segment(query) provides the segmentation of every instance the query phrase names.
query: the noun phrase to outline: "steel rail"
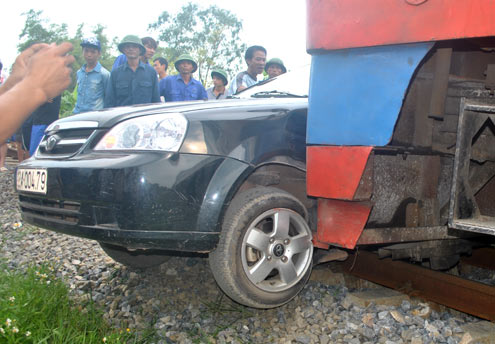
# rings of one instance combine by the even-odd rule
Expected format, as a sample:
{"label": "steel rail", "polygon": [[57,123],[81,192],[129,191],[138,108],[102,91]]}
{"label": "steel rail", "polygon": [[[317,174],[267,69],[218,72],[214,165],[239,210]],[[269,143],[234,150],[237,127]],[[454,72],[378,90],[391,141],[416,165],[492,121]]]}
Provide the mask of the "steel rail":
{"label": "steel rail", "polygon": [[366,251],[359,251],[349,256],[343,264],[343,272],[351,274],[363,279],[419,297],[423,298],[484,319],[495,321],[495,287],[461,278],[400,261],[393,261],[389,258],[379,259],[377,255]]}
{"label": "steel rail", "polygon": [[462,263],[490,270],[495,270],[495,248],[488,248],[484,248],[474,249],[471,256],[465,257],[461,257],[461,263]]}

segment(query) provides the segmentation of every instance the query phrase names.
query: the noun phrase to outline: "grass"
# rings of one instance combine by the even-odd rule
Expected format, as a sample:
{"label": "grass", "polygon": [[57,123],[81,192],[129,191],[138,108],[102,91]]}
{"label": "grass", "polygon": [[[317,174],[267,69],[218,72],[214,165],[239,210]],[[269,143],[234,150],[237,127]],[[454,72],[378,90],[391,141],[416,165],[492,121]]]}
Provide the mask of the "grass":
{"label": "grass", "polygon": [[9,271],[4,265],[0,265],[0,343],[104,343],[146,343],[154,333],[147,333],[145,337],[132,332],[128,329],[122,330],[112,328],[105,322],[102,311],[91,301],[84,304],[77,304],[70,299],[68,287],[60,279],[56,278],[54,270],[51,266],[29,267],[24,272],[16,271]]}

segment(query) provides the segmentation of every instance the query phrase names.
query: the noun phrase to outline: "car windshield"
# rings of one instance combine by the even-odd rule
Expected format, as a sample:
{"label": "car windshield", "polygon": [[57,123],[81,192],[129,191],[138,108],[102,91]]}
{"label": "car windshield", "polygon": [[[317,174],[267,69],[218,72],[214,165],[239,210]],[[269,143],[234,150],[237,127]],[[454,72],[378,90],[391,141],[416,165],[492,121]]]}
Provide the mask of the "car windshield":
{"label": "car windshield", "polygon": [[233,96],[233,98],[249,98],[286,97],[308,97],[309,84],[310,66],[306,64],[306,66],[293,70],[272,79],[262,81],[244,90]]}

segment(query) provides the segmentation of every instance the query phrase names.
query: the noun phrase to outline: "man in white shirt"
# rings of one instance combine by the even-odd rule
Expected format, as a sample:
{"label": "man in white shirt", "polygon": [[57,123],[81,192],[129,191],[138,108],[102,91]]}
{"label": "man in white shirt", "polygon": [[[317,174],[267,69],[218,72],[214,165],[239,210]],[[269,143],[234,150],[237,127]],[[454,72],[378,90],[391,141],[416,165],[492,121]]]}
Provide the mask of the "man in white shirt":
{"label": "man in white shirt", "polygon": [[266,63],[266,57],[267,53],[264,47],[255,45],[248,48],[245,54],[245,60],[248,66],[248,70],[238,73],[232,81],[229,90],[229,95],[235,94],[257,83],[257,75],[262,74]]}

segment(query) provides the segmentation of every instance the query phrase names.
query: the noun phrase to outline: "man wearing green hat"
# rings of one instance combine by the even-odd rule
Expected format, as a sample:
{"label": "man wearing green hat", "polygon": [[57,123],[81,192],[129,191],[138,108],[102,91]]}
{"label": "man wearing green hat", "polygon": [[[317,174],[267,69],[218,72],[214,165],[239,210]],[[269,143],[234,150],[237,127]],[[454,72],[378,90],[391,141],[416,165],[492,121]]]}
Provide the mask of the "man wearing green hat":
{"label": "man wearing green hat", "polygon": [[[146,51],[145,54],[140,57],[141,61],[146,64],[150,64],[149,62],[155,53],[158,47],[158,43],[151,37],[143,37],[142,39],[141,37],[141,42],[145,48]],[[126,63],[127,60],[125,55],[121,54],[116,58],[112,67],[112,70],[116,69],[119,66]]]}
{"label": "man wearing green hat", "polygon": [[119,66],[111,72],[110,77],[105,95],[105,100],[104,102],[105,108],[138,104],[155,103],[160,103],[160,97],[158,87],[158,80],[154,68],[140,60],[140,56],[145,54],[146,50],[141,41],[137,36],[129,35],[124,37],[118,47],[119,51],[125,54],[127,60],[125,64]]}
{"label": "man wearing green hat", "polygon": [[268,79],[270,79],[280,75],[286,73],[286,68],[284,65],[282,60],[278,58],[272,58],[266,63],[265,67],[265,71],[268,75]]}
{"label": "man wearing green hat", "polygon": [[201,83],[192,77],[192,75],[197,69],[197,64],[191,56],[187,54],[184,54],[179,57],[175,63],[175,68],[179,71],[179,75],[168,76],[160,81],[160,96],[164,96],[165,102],[197,100],[205,100],[208,98],[205,89]]}
{"label": "man wearing green hat", "polygon": [[222,69],[216,68],[212,70],[211,75],[213,82],[214,86],[208,89],[207,88],[207,92],[208,100],[225,99],[227,95],[226,88],[225,86],[228,84],[228,78],[226,72]]}

